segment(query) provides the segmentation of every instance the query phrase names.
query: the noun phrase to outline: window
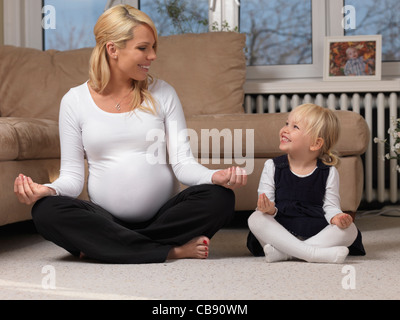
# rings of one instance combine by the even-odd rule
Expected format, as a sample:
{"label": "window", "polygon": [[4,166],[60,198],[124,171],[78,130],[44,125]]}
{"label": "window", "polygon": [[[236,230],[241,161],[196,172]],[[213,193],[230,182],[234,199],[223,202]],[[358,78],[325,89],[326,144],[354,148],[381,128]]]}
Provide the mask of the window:
{"label": "window", "polygon": [[269,65],[312,64],[312,9],[311,0],[242,0],[240,3],[240,32],[245,33],[247,37],[247,48],[246,52],[248,66],[254,66]]}
{"label": "window", "polygon": [[158,32],[160,36],[164,36],[185,33],[197,33],[208,32],[209,26],[208,10],[209,6],[209,0],[203,0],[140,0],[139,5],[140,10],[148,14],[155,24]]}
{"label": "window", "polygon": [[105,8],[122,3],[137,6],[138,0],[3,0],[4,22],[4,44],[11,45],[35,48],[40,50],[54,48],[58,50],[74,49],[76,48],[94,45],[94,41],[93,28],[98,18]]}
{"label": "window", "polygon": [[[248,59],[247,76],[248,80],[271,79],[306,78],[310,77],[321,78],[323,73],[323,58],[324,38],[326,34],[326,24],[324,12],[326,11],[325,1],[317,0],[241,0],[240,5],[240,31],[247,33],[247,55]],[[260,34],[259,39],[253,38]]]}
{"label": "window", "polygon": [[400,61],[400,2],[397,0],[383,0],[378,3],[374,0],[344,0],[345,5],[350,5],[354,7],[355,19],[354,28],[349,28],[345,31],[345,35],[369,35],[382,34],[382,58],[383,62],[389,62]]}
{"label": "window", "polygon": [[[91,47],[95,45],[95,40],[93,34],[93,28],[98,18],[110,2],[106,0],[88,0],[84,1],[80,0],[43,0],[44,16],[52,14],[52,9],[56,14],[56,27],[52,28],[50,24],[43,28],[43,46],[44,50],[52,49],[65,50],[87,47]],[[203,0],[198,1],[186,0],[142,0],[136,4],[143,11],[149,15],[155,23],[160,35],[167,35],[185,33],[193,33],[208,32],[209,26],[208,14],[209,0]],[[49,11],[47,6],[51,6]]]}
{"label": "window", "polygon": [[[324,40],[325,36],[334,36],[372,34],[383,34],[383,52],[382,76],[400,76],[400,14],[399,16],[400,2],[396,0],[238,0],[87,0],[4,0],[4,44],[32,47],[39,49],[57,47],[61,49],[94,45],[92,31],[95,21],[105,7],[121,3],[126,3],[140,8],[153,19],[161,35],[166,35],[184,32],[205,32],[209,30],[233,30],[237,29],[247,35],[247,80],[309,78],[322,78],[323,66]],[[42,13],[43,5],[52,3],[55,7],[57,14],[57,31],[41,28],[43,16],[47,13]],[[345,5],[354,6],[356,13],[356,29],[345,29],[342,24],[346,14],[343,10]],[[72,33],[76,35],[70,39],[66,35]],[[173,10],[169,12],[164,8],[169,6]],[[72,14],[67,7],[76,11]],[[68,20],[71,13],[73,20]]]}
{"label": "window", "polygon": [[43,0],[43,50],[51,49],[62,50],[67,50],[88,47],[93,47],[95,43],[93,32],[94,25],[99,17],[104,11],[107,0],[88,0],[84,1],[80,0]]}

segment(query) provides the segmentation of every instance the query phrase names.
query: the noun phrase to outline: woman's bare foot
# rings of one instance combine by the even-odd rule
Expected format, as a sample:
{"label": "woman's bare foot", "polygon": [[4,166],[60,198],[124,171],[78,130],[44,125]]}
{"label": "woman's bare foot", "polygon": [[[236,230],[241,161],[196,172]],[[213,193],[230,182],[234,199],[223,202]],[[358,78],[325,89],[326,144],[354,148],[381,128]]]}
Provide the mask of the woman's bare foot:
{"label": "woman's bare foot", "polygon": [[172,248],[168,254],[167,259],[180,259],[185,258],[206,259],[208,256],[208,248],[210,241],[206,236],[200,236],[191,240],[185,244],[181,246]]}

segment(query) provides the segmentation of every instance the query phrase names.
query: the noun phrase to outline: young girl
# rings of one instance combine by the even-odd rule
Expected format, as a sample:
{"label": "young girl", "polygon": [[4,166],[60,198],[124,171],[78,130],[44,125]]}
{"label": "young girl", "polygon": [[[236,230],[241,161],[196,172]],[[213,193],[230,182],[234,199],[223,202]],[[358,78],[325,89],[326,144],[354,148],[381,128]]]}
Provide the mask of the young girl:
{"label": "young girl", "polygon": [[262,250],[268,262],[288,260],[293,257],[310,262],[329,263],[343,263],[349,252],[348,247],[354,243],[357,237],[359,254],[365,254],[361,241],[361,236],[350,215],[343,213],[340,208],[339,185],[339,176],[336,167],[340,159],[332,151],[339,137],[339,123],[337,118],[331,110],[312,104],[305,104],[296,108],[291,112],[285,125],[280,131],[280,149],[287,154],[266,161],[259,183],[257,209],[249,218],[248,222],[251,233],[248,238],[248,247],[254,255],[262,255]]}

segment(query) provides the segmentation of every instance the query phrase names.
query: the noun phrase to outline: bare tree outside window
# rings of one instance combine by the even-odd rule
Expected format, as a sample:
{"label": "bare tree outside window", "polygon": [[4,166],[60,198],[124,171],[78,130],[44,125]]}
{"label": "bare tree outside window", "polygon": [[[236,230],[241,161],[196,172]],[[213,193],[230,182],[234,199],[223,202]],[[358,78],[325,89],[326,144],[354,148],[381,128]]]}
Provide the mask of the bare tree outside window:
{"label": "bare tree outside window", "polygon": [[240,32],[246,33],[247,39],[247,62],[249,66],[272,65],[312,64],[312,9],[311,0],[242,0],[240,3]]}
{"label": "bare tree outside window", "polygon": [[209,0],[146,0],[140,0],[140,10],[148,14],[155,24],[159,35],[163,36],[186,33],[197,33],[208,32],[208,12]]}
{"label": "bare tree outside window", "polygon": [[382,34],[382,61],[389,62],[400,61],[400,2],[397,0],[380,0],[379,2],[375,0],[345,0],[345,5],[351,5],[355,7],[356,17],[355,29],[351,29],[345,30],[345,35],[349,36],[358,35],[371,35]]}

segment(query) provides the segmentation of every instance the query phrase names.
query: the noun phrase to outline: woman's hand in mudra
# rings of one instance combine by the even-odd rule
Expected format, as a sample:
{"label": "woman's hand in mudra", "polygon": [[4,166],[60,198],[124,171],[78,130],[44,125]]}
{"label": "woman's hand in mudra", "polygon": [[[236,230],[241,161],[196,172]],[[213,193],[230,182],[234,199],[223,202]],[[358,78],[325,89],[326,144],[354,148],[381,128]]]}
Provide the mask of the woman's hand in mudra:
{"label": "woman's hand in mudra", "polygon": [[246,185],[247,181],[247,174],[245,170],[241,168],[237,167],[231,167],[226,169],[215,172],[212,177],[212,182],[215,184],[223,186],[232,190],[243,186]]}
{"label": "woman's hand in mudra", "polygon": [[14,192],[20,202],[25,204],[30,205],[34,203],[38,200],[46,196],[50,196],[56,194],[55,190],[46,186],[33,182],[31,178],[27,177],[21,174],[16,178],[14,185]]}

